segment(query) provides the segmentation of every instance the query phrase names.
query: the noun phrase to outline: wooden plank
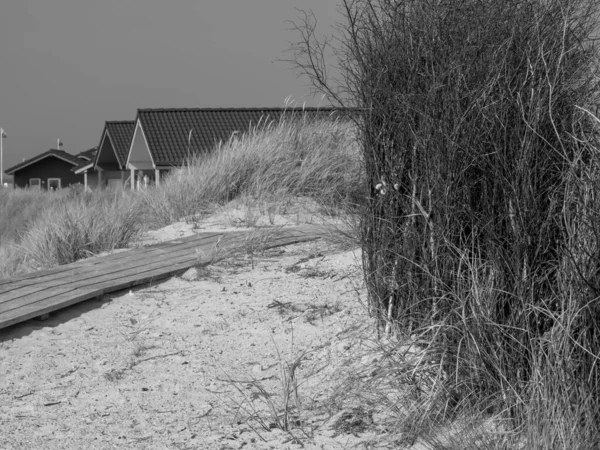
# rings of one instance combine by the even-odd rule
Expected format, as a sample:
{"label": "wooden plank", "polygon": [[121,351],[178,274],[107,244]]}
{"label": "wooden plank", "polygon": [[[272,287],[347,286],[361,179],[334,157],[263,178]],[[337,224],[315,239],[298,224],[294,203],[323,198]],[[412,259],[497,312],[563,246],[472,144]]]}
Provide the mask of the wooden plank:
{"label": "wooden plank", "polygon": [[[7,313],[2,314],[2,321],[0,324],[0,328],[6,327],[32,318],[58,310],[76,303],[96,297],[105,293],[123,289],[150,282],[163,278],[172,274],[186,269],[190,267],[189,262],[183,262],[179,264],[170,266],[170,271],[166,273],[161,269],[152,270],[147,272],[141,277],[139,273],[131,277],[123,277],[119,280],[111,280],[92,286],[82,286],[71,292],[68,299],[62,299],[58,297],[51,297],[45,301],[43,305],[24,305]],[[279,239],[268,245],[268,248],[300,241],[315,239],[316,238],[307,236],[302,238],[287,237],[284,239]]]}
{"label": "wooden plank", "polygon": [[11,282],[15,280],[36,279],[46,275],[51,275],[65,271],[75,267],[82,267],[102,264],[107,260],[116,260],[129,257],[133,253],[140,251],[150,251],[159,250],[162,248],[185,244],[188,241],[201,241],[224,235],[224,233],[204,233],[201,235],[196,235],[162,243],[154,244],[144,247],[128,249],[125,251],[102,256],[94,256],[71,263],[62,265],[48,269],[25,274],[18,275],[8,278],[0,279],[0,285]]}
{"label": "wooden plank", "polygon": [[98,277],[102,277],[110,279],[112,277],[119,278],[119,275],[139,272],[143,273],[146,268],[157,268],[164,267],[166,271],[170,265],[174,263],[179,262],[182,257],[193,265],[196,261],[195,254],[193,254],[187,249],[181,249],[173,254],[165,255],[157,260],[138,259],[132,262],[125,264],[112,264],[99,267],[94,270],[77,276],[72,278],[60,279],[53,282],[47,282],[36,285],[29,285],[12,290],[0,296],[0,315],[5,309],[7,304],[26,298],[30,299],[37,298],[41,295],[51,296],[58,295],[67,289],[87,283],[93,283]]}
{"label": "wooden plank", "polygon": [[[227,240],[241,238],[250,233],[243,231],[238,232],[201,233],[172,241],[157,244],[137,249],[129,249],[126,251],[104,256],[94,257],[63,265],[51,269],[10,277],[11,278],[0,279],[0,294],[7,291],[15,286],[19,286],[27,284],[36,284],[45,279],[56,279],[62,277],[67,277],[86,273],[87,268],[104,264],[108,261],[116,261],[124,259],[134,259],[139,257],[140,252],[147,253],[148,257],[160,252],[177,246],[181,246],[187,248],[193,247],[196,243],[200,244],[207,240],[218,242],[218,239],[223,237]],[[276,235],[281,237],[302,235],[307,234],[295,228],[285,230],[275,230]],[[306,235],[318,235],[314,233]],[[244,241],[243,238],[240,243]]]}
{"label": "wooden plank", "polygon": [[173,262],[168,268],[158,265],[148,267],[144,270],[132,271],[128,271],[117,276],[102,276],[82,283],[56,288],[50,292],[44,291],[28,297],[27,296],[26,301],[14,302],[10,305],[3,305],[8,309],[0,311],[0,314],[24,307],[35,307],[35,304],[41,304],[45,302],[60,301],[74,297],[77,297],[79,292],[92,293],[99,295],[112,291],[107,288],[114,287],[115,290],[122,289],[122,286],[128,287],[137,280],[148,279],[158,275],[168,276],[173,273],[175,267],[177,272],[181,266],[185,269],[190,268],[190,260],[182,257]]}
{"label": "wooden plank", "polygon": [[164,278],[190,267],[185,262],[179,265],[173,266],[171,272],[166,272],[159,270],[149,272],[140,277],[132,277],[127,280],[122,280],[118,283],[106,282],[104,286],[86,287],[80,288],[68,298],[51,298],[42,305],[26,305],[21,308],[0,315],[0,329],[41,315],[50,313],[89,299],[95,298],[103,294],[136,286],[156,281]]}
{"label": "wooden plank", "polygon": [[34,274],[2,280],[1,288],[10,289],[11,294],[0,294],[0,328],[49,313],[73,304],[110,292],[123,289],[163,278],[184,270],[198,263],[196,249],[206,252],[210,259],[218,251],[225,251],[225,255],[238,249],[242,252],[255,245],[265,249],[318,238],[321,233],[303,228],[269,231],[266,235],[256,236],[248,232],[218,233],[207,233],[103,257],[92,258],[57,268]]}
{"label": "wooden plank", "polygon": [[[236,231],[232,232],[203,232],[193,235],[161,243],[154,244],[139,248],[128,249],[125,251],[103,256],[94,256],[71,263],[52,268],[6,278],[0,279],[0,290],[2,285],[24,280],[37,280],[45,276],[50,277],[63,272],[82,267],[104,264],[107,259],[116,260],[123,258],[127,258],[134,253],[140,251],[153,251],[161,248],[184,244],[195,241],[201,242],[206,239],[210,239],[216,236],[220,237],[223,236],[230,238],[236,236],[243,236],[251,234],[247,231]],[[322,235],[315,226],[311,226],[312,229],[308,230],[304,227],[295,227],[284,229],[270,230],[266,228],[266,234],[272,233],[277,235],[286,236]]]}
{"label": "wooden plank", "polygon": [[199,244],[207,240],[219,240],[217,239],[225,233],[207,233],[207,235],[190,237],[183,242],[175,241],[169,241],[169,243],[163,243],[137,249],[133,249],[109,255],[89,258],[65,265],[58,266],[54,268],[11,277],[4,279],[0,279],[0,294],[8,289],[8,285],[15,286],[13,285],[35,284],[44,279],[54,279],[58,277],[66,277],[79,274],[84,273],[87,268],[105,264],[109,261],[117,261],[135,258],[141,253],[145,253],[150,257],[167,249],[180,246],[186,248]]}
{"label": "wooden plank", "polygon": [[[16,307],[15,304],[28,304],[42,301],[46,298],[63,295],[81,286],[90,285],[106,280],[117,280],[123,277],[143,273],[151,269],[157,269],[164,267],[166,271],[172,264],[176,264],[182,261],[188,261],[188,268],[197,263],[197,256],[188,249],[172,249],[168,255],[162,255],[159,260],[148,263],[146,259],[140,259],[124,264],[113,264],[90,271],[84,275],[80,275],[77,279],[62,279],[33,286],[27,286],[16,289],[2,295],[0,299],[0,315]],[[265,245],[271,247],[288,244],[300,240],[311,239],[311,237],[277,236]],[[206,242],[204,250],[210,253],[213,249],[210,242]],[[235,240],[225,242],[225,246],[234,246],[239,243]]]}
{"label": "wooden plank", "polygon": [[[17,279],[0,287],[0,303],[13,298],[10,293],[26,286],[36,287],[32,292],[59,284],[63,281],[76,277],[81,278],[96,270],[103,270],[109,262],[112,267],[120,269],[138,265],[150,259],[157,258],[163,259],[179,251],[193,249],[195,250],[208,245],[216,245],[218,239],[223,238],[222,243],[223,248],[236,247],[245,241],[244,237],[245,233],[238,233],[227,235],[220,233],[216,233],[209,236],[203,236],[199,239],[188,240],[184,243],[170,246],[161,246],[161,248],[145,248],[120,253],[125,255],[119,258],[113,258],[109,255],[100,260],[98,264],[88,265],[81,264],[82,267],[73,262],[68,269],[57,273],[47,273],[37,278],[28,277],[25,281]],[[275,244],[278,240],[297,239],[294,234],[285,232],[270,238],[271,245]]]}
{"label": "wooden plank", "polygon": [[147,264],[147,261],[155,259],[165,260],[178,253],[183,252],[187,254],[195,254],[195,249],[200,248],[198,244],[210,247],[214,243],[210,240],[197,241],[179,245],[160,249],[159,253],[142,251],[130,252],[129,256],[116,261],[108,259],[104,260],[104,264],[90,266],[86,266],[80,269],[72,269],[57,276],[45,275],[37,280],[33,279],[29,279],[27,283],[14,283],[5,285],[2,292],[0,290],[0,304],[5,301],[13,298],[14,292],[29,288],[34,290],[30,292],[54,286],[62,283],[69,282],[73,279],[80,279],[85,278],[99,270],[106,272],[108,267],[108,273],[132,267]]}

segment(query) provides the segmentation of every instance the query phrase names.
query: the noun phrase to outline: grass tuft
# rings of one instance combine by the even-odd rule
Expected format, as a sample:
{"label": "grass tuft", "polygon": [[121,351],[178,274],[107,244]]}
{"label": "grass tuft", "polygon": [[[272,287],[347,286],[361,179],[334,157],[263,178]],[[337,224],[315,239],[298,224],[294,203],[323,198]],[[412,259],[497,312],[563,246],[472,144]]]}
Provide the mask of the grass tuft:
{"label": "grass tuft", "polygon": [[[125,247],[141,232],[141,216],[135,196],[125,191],[111,189],[97,193],[90,193],[78,195],[58,194],[18,190],[4,195],[5,204],[18,205],[22,201],[26,206],[24,215],[14,214],[26,224],[19,227],[17,220],[11,221],[2,214],[6,235],[13,237],[0,245],[0,253],[4,256],[0,264],[0,275],[5,277],[19,272],[49,268],[58,265],[70,263],[103,252]],[[29,209],[36,207],[37,212],[29,214]]]}

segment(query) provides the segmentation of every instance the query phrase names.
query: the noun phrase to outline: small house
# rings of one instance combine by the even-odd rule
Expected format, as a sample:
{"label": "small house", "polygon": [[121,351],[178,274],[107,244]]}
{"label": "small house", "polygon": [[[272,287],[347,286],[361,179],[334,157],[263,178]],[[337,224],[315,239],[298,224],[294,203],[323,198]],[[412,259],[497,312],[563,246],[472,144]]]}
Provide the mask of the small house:
{"label": "small house", "polygon": [[85,188],[112,186],[124,186],[129,174],[126,168],[126,162],[136,121],[106,121],[97,150],[92,160],[75,168],[73,172],[83,175]]}
{"label": "small house", "polygon": [[55,149],[51,149],[45,152],[11,167],[4,172],[8,175],[12,175],[14,179],[13,186],[21,188],[38,188],[44,190],[58,190],[79,183],[83,183],[83,176],[75,173],[71,170],[83,163],[88,162],[95,156],[96,149],[94,148],[75,155],[73,155],[63,150]]}

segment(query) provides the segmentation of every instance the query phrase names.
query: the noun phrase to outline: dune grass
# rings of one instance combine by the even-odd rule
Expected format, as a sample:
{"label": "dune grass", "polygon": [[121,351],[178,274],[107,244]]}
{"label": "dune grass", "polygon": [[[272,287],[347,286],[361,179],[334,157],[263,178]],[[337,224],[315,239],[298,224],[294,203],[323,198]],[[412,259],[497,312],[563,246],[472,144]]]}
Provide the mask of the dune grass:
{"label": "dune grass", "polygon": [[59,193],[51,193],[28,190],[17,190],[0,193],[0,198],[3,202],[0,217],[2,236],[0,248],[0,277],[6,277],[19,273],[43,269],[72,262],[98,253],[124,247],[141,232],[142,212],[138,206],[137,196],[128,191],[108,189],[104,191],[92,193],[76,193],[66,190]]}
{"label": "dune grass", "polygon": [[125,247],[140,232],[140,212],[137,208],[135,197],[122,190],[109,189],[101,193],[87,194],[65,199],[50,209],[45,210],[22,238],[19,246],[22,250],[28,263],[37,268],[46,268],[68,263],[103,252]]}
{"label": "dune grass", "polygon": [[57,203],[62,202],[67,193],[50,193],[38,190],[10,189],[0,189],[0,278],[9,276],[23,270],[24,256],[18,245],[21,237],[26,234],[28,229],[43,213],[47,209],[52,210]]}
{"label": "dune grass", "polygon": [[218,146],[215,152],[194,156],[186,167],[173,170],[161,185],[143,196],[145,206],[159,226],[168,224],[182,219],[213,212],[219,206],[239,198],[250,199],[262,205],[268,204],[271,211],[287,204],[290,199],[302,197],[313,199],[322,207],[331,211],[341,207],[359,203],[362,195],[362,168],[360,162],[360,150],[356,142],[354,127],[348,122],[333,120],[322,121],[310,120],[305,117],[288,118],[287,120],[261,124]]}
{"label": "dune grass", "polygon": [[17,240],[20,234],[23,234],[28,228],[40,215],[47,208],[51,208],[63,199],[66,194],[60,193],[49,193],[45,191],[36,190],[14,189],[0,189],[0,245],[7,242]]}

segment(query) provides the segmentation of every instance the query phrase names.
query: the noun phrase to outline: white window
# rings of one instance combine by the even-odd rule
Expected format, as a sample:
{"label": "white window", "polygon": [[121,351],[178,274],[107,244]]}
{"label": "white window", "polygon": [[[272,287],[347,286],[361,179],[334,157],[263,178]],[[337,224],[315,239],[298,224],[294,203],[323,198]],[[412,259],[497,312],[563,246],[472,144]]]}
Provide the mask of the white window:
{"label": "white window", "polygon": [[39,178],[30,178],[29,181],[29,187],[32,188],[38,188],[38,190],[41,186],[41,179]]}
{"label": "white window", "polygon": [[53,191],[55,191],[61,189],[61,179],[59,178],[48,178],[48,190]]}

